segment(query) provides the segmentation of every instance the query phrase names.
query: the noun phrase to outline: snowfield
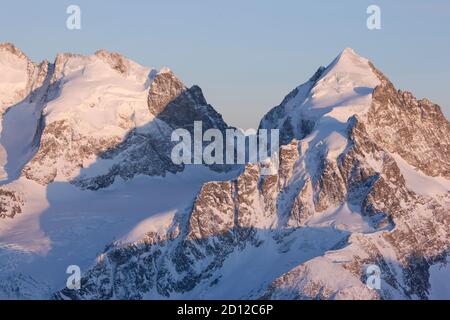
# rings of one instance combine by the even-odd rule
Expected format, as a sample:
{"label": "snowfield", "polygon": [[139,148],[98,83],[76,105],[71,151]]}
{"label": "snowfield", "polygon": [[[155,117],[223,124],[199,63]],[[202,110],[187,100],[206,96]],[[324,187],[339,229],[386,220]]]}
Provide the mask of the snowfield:
{"label": "snowfield", "polygon": [[[109,189],[100,191],[82,191],[68,183],[54,182],[46,188],[24,179],[14,182],[27,198],[24,213],[13,219],[2,220],[0,224],[0,254],[2,261],[9,261],[6,265],[2,263],[0,280],[21,274],[29,276],[43,286],[55,291],[65,286],[68,275],[65,271],[69,265],[78,265],[83,272],[93,265],[96,257],[102,253],[106,246],[114,242],[124,244],[139,240],[148,232],[155,230],[165,232],[175,212],[186,209],[193,200],[204,182],[212,180],[224,180],[230,178],[230,174],[217,174],[205,168],[189,167],[184,173],[163,178],[138,177],[129,182],[119,182]],[[32,298],[47,298],[39,289]]]}

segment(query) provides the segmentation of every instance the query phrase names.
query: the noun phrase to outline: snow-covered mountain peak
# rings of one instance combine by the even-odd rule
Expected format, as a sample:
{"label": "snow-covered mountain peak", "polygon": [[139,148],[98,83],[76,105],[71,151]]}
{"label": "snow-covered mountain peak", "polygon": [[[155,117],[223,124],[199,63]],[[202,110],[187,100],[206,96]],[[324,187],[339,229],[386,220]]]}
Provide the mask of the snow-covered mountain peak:
{"label": "snow-covered mountain peak", "polygon": [[341,53],[341,55],[358,55],[353,48],[349,47],[347,47],[343,49]]}
{"label": "snow-covered mountain peak", "polygon": [[357,53],[354,49],[350,48],[346,48],[340,52],[333,61],[326,67],[330,70],[332,69],[339,68],[339,71],[343,71],[346,67],[350,69],[346,71],[350,71],[356,67],[366,65],[369,61],[367,58],[363,57]]}
{"label": "snow-covered mountain peak", "polygon": [[149,78],[151,74],[157,72],[152,69],[141,65],[127,58],[120,54],[103,50],[98,50],[94,55],[85,55],[69,53],[60,53],[56,56],[55,63],[55,71],[52,82],[54,82],[63,78],[69,79],[75,76],[89,78],[98,81],[100,80],[105,81],[125,79],[135,83],[143,89],[147,88],[149,84]]}
{"label": "snow-covered mountain peak", "polygon": [[356,114],[362,113],[367,110],[371,102],[371,94],[375,88],[380,82],[373,70],[368,60],[358,55],[351,49],[345,49],[326,69],[323,74],[315,84],[302,105],[303,109],[311,111],[320,109],[319,113],[321,117],[324,111],[327,116],[335,117],[338,121],[347,122],[348,118]]}
{"label": "snow-covered mountain peak", "polygon": [[[170,134],[176,127],[192,127],[193,121],[202,120],[206,127],[213,126],[222,129],[227,127],[221,116],[207,103],[198,87],[188,89],[169,68],[155,69],[143,66],[118,53],[100,50],[91,55],[68,53],[58,53],[53,64],[44,63],[38,66],[27,60],[12,61],[10,51],[15,52],[13,45],[5,45],[8,55],[3,59],[0,50],[0,72],[5,75],[0,80],[1,103],[12,109],[8,115],[0,146],[0,179],[10,182],[22,175],[45,186],[52,181],[76,182],[80,187],[97,189],[110,186],[118,175],[125,179],[130,179],[138,174],[155,175],[165,175],[167,171],[174,173],[183,170],[183,166],[175,166],[170,159]],[[28,129],[19,131],[23,126]],[[21,101],[20,105],[13,105]]]}
{"label": "snow-covered mountain peak", "polygon": [[356,51],[350,48],[345,48],[327,67],[327,73],[333,72],[336,73],[362,73],[366,72],[371,73],[368,59],[359,55]]}
{"label": "snow-covered mountain peak", "polygon": [[7,52],[21,59],[29,60],[29,58],[18,48],[13,44],[11,43],[6,42],[4,43],[0,43],[0,52],[4,52],[3,53]]}
{"label": "snow-covered mountain peak", "polygon": [[338,56],[341,59],[366,59],[362,57],[354,50],[354,49],[350,47],[347,47],[343,49]]}
{"label": "snow-covered mountain peak", "polygon": [[[98,135],[124,134],[130,129],[130,125],[124,125],[125,118],[133,118],[130,123],[134,121],[138,125],[143,125],[151,119],[146,106],[147,84],[152,69],[138,65],[116,54],[99,51],[95,55],[87,56],[72,54],[58,54],[55,63],[55,70],[52,81],[54,85],[52,89],[55,98],[48,102],[45,111],[46,120],[48,123],[60,120],[68,120],[73,128],[79,129],[80,133]],[[118,131],[121,127],[123,132]]]}
{"label": "snow-covered mountain peak", "polygon": [[309,80],[292,91],[283,101],[280,105],[270,111],[261,121],[261,127],[270,128],[281,128],[282,143],[288,143],[293,137],[301,139],[311,132],[314,127],[318,130],[318,124],[325,123],[326,127],[323,132],[329,132],[331,120],[336,125],[342,124],[339,130],[345,130],[345,124],[349,118],[355,115],[363,115],[369,108],[371,104],[371,95],[376,86],[380,84],[380,80],[372,69],[369,60],[358,55],[353,49],[347,48],[340,53],[327,67],[321,67]]}
{"label": "snow-covered mountain peak", "polygon": [[158,74],[167,74],[165,73],[173,74],[173,71],[169,68],[165,66],[163,67],[159,70]]}
{"label": "snow-covered mountain peak", "polygon": [[0,70],[1,74],[0,81],[0,114],[4,112],[8,107],[18,102],[24,98],[31,92],[37,79],[40,67],[36,66],[22,51],[10,43],[0,43]]}
{"label": "snow-covered mountain peak", "polygon": [[[131,60],[127,58],[121,54],[114,52],[110,52],[103,49],[96,51],[95,56],[100,59],[107,64],[113,69],[121,74],[125,76],[140,74],[143,70],[143,67]],[[148,73],[144,75],[148,78]]]}

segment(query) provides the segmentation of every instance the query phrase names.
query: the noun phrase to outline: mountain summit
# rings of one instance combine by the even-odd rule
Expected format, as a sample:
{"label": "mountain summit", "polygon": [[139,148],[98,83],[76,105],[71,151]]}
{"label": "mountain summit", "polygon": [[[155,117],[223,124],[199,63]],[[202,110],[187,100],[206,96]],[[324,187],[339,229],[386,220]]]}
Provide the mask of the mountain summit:
{"label": "mountain summit", "polygon": [[[83,188],[96,189],[107,187],[119,176],[126,180],[139,174],[158,176],[182,171],[184,167],[174,165],[170,159],[170,135],[174,129],[192,126],[193,121],[210,119],[209,124],[217,124],[221,129],[229,127],[211,106],[200,118],[197,109],[208,106],[198,86],[188,89],[167,67],[159,71],[141,66],[117,53],[100,50],[89,56],[67,53],[58,54],[53,64],[47,63],[39,69],[19,50],[11,45],[2,45],[3,51],[14,52],[15,58],[3,58],[6,78],[16,74],[23,73],[23,89],[17,90],[15,98],[8,98],[9,107],[4,109],[4,128],[1,140],[3,164],[1,168],[5,182],[23,176],[44,186],[54,181],[68,181]],[[183,105],[185,120],[175,123],[177,113],[162,112],[169,106]],[[194,101],[189,98],[194,91],[203,97]],[[35,77],[39,74],[38,80],[27,79],[28,73]],[[40,99],[33,98],[40,91]],[[17,132],[25,128],[26,132]],[[11,70],[13,65],[17,70]]]}

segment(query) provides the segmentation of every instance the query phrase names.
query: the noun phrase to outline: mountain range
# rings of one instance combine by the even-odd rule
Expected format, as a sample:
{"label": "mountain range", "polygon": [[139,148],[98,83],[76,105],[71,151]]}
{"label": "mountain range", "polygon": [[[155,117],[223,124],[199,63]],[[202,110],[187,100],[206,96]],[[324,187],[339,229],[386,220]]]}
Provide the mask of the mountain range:
{"label": "mountain range", "polygon": [[[142,66],[117,53],[101,50],[92,55],[58,54],[54,62],[33,63],[19,48],[7,43],[0,45],[0,297],[6,299],[425,299],[450,298],[450,123],[437,105],[426,99],[416,99],[411,93],[398,90],[374,64],[347,47],[328,66],[318,68],[310,79],[293,90],[261,119],[259,129],[278,129],[280,133],[279,167],[272,175],[261,174],[267,163],[249,163],[242,165],[179,165],[171,161],[171,133],[180,127],[192,133],[194,121],[202,121],[204,130],[232,128],[208,102],[198,86],[187,87],[167,68],[157,70]],[[78,265],[82,269],[81,290],[66,288],[67,266]],[[380,269],[380,288],[374,289],[367,285],[370,265]]]}

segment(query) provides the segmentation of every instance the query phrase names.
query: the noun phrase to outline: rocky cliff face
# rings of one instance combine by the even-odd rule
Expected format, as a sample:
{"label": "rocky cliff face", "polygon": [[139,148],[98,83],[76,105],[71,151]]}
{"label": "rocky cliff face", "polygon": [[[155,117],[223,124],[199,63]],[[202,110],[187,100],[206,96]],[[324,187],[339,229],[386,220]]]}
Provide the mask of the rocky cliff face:
{"label": "rocky cliff face", "polygon": [[450,157],[450,124],[443,114],[439,106],[426,99],[417,100],[410,92],[397,91],[390,81],[380,72],[372,66],[373,71],[380,79],[381,84],[375,90],[373,94],[373,103],[367,118],[369,133],[372,139],[376,141],[384,148],[391,152],[399,155],[410,164],[430,176],[440,176],[450,179],[449,161]]}
{"label": "rocky cliff face", "polygon": [[148,96],[148,104],[149,110],[152,114],[157,115],[164,111],[167,105],[180,95],[187,90],[183,83],[178,79],[175,76],[169,69],[163,69],[155,78],[152,83]]}
{"label": "rocky cliff face", "polygon": [[[81,291],[61,290],[54,298],[90,299],[137,299],[153,297],[215,297],[281,299],[426,299],[429,294],[429,267],[445,258],[450,249],[450,200],[448,180],[448,152],[449,124],[437,106],[425,100],[416,100],[411,94],[398,91],[369,61],[347,49],[326,68],[322,68],[305,84],[297,88],[262,120],[260,128],[280,128],[283,145],[280,151],[280,165],[277,173],[270,176],[260,175],[261,164],[248,165],[239,177],[230,181],[206,183],[191,206],[176,216],[170,228],[160,234],[150,233],[141,241],[130,244],[116,243],[98,258],[98,264],[83,277]],[[366,285],[366,267],[376,264],[381,270],[381,290],[371,290]],[[420,176],[435,191],[430,192],[413,183]],[[235,274],[252,272],[251,285]],[[235,284],[234,292],[228,288]]]}
{"label": "rocky cliff face", "polygon": [[22,208],[24,204],[24,200],[22,195],[19,192],[6,187],[0,187],[0,218],[13,218],[17,214],[22,213]]}
{"label": "rocky cliff face", "polygon": [[[338,198],[357,206],[361,215],[367,219],[378,232],[368,234],[354,232],[348,240],[348,245],[341,249],[327,253],[322,257],[318,257],[299,266],[274,281],[269,287],[263,297],[273,299],[291,299],[308,298],[333,299],[337,298],[348,299],[370,298],[395,299],[427,298],[430,288],[428,271],[431,265],[443,259],[448,253],[450,235],[447,228],[449,221],[449,192],[434,197],[422,196],[407,188],[401,171],[392,157],[374,142],[367,139],[368,135],[361,120],[356,120],[350,132],[352,146],[346,154],[341,157],[337,170],[333,174],[325,173],[321,180],[326,181],[333,181],[328,189],[319,188],[319,194],[329,198],[328,194],[333,190],[344,191]],[[370,264],[381,267],[382,289],[378,291],[369,291],[365,285],[366,277],[366,269]],[[381,162],[375,166],[363,159],[376,159]],[[339,176],[343,179],[335,179],[334,175]],[[331,199],[337,199],[334,194]]]}

